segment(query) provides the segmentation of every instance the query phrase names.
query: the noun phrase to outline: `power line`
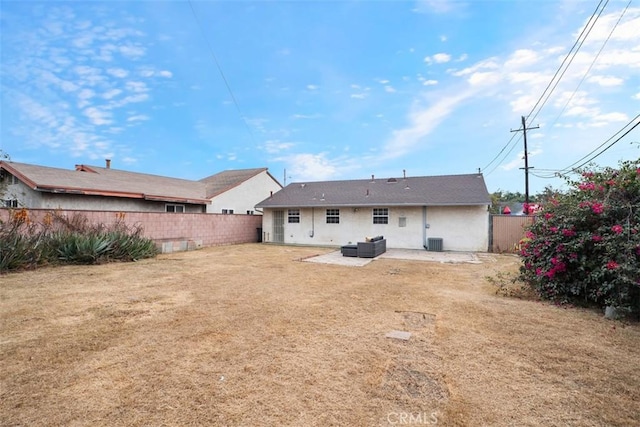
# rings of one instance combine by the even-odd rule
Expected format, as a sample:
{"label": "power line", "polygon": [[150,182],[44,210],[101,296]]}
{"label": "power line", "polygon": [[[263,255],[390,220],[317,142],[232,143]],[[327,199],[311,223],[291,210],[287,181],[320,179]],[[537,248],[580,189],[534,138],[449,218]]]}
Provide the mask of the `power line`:
{"label": "power line", "polygon": [[[486,166],[482,168],[483,171],[488,168],[491,164],[493,164],[495,160],[497,160],[504,151],[512,142],[516,136],[516,134],[513,134],[511,138],[499,152]],[[491,170],[495,170],[495,168]]]}
{"label": "power line", "polygon": [[[636,123],[619,137],[601,151],[581,164],[577,166],[573,167],[573,169],[578,169],[592,161],[601,155],[618,142],[625,136],[638,126],[640,125],[640,120]],[[640,118],[640,113],[635,118],[619,131],[606,141],[597,148],[599,148],[614,137],[632,123],[636,119]],[[574,163],[571,167],[595,151],[594,150],[586,156]]]}
{"label": "power line", "polygon": [[[561,64],[538,100],[526,118],[529,119],[538,106],[539,105],[537,113],[531,118],[530,122],[534,120],[540,112],[561,80],[578,53],[586,39],[595,25],[610,0],[607,0],[603,7],[597,12],[604,0],[600,0],[600,1],[587,23],[574,43],[574,44],[563,60]],[[570,61],[564,66],[568,59]],[[560,72],[560,76],[556,79],[556,78]]]}
{"label": "power line", "polygon": [[[530,121],[536,120],[535,119],[549,98],[578,52],[598,19],[610,0],[607,0],[604,6],[600,9],[600,7],[605,0],[600,1],[579,35],[540,97],[530,112],[526,117],[527,120],[533,113],[540,104],[539,110]],[[501,161],[492,169],[488,172],[485,176],[490,174],[497,169],[512,151],[516,145],[513,141],[516,135],[515,133],[499,152],[482,170],[486,169],[497,160],[504,151],[513,143],[509,151],[503,156]],[[556,81],[556,78],[563,68],[564,69]],[[544,102],[541,104],[540,103],[544,98]],[[566,61],[571,57],[568,63]],[[597,14],[599,8],[600,12]],[[567,63],[565,68],[565,63]]]}
{"label": "power line", "polygon": [[509,144],[511,144],[511,148],[506,152],[502,158],[490,171],[483,175],[487,176],[489,175],[497,169],[511,153],[517,145],[517,144],[520,140],[520,138],[514,140],[516,134],[514,134],[514,137],[512,137],[508,144],[501,150],[501,152],[505,150]]}
{"label": "power line", "polygon": [[238,113],[249,133],[254,143],[256,143],[254,135],[243,113],[227,79],[208,39],[199,19],[196,12],[191,0],[187,0],[191,9],[192,13],[204,40],[217,68],[222,79],[235,106]]}
{"label": "power line", "polygon": [[[545,171],[554,172],[553,174],[544,176],[534,175],[540,178],[547,179],[554,178],[570,172],[580,168],[591,162],[608,150],[633,130],[640,125],[640,113],[633,118],[633,119],[614,134],[590,152],[570,165],[560,170],[549,170],[541,169],[538,171]],[[635,120],[639,120],[635,124],[628,129],[627,129]],[[613,140],[610,144],[605,147],[603,146]],[[622,133],[618,138],[615,137]],[[601,149],[603,149],[597,153],[596,152]]]}
{"label": "power line", "polygon": [[555,124],[564,112],[591,70],[608,42],[625,14],[632,1],[633,0],[629,0],[629,1],[605,40],[578,84],[558,115],[549,128],[552,129]]}

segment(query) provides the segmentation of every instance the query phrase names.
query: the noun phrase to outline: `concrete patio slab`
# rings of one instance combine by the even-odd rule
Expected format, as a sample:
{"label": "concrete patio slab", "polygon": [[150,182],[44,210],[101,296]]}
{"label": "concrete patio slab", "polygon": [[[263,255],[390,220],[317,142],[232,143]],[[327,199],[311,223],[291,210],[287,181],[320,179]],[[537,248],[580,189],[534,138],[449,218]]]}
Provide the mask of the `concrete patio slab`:
{"label": "concrete patio slab", "polygon": [[424,250],[400,249],[388,249],[386,252],[376,258],[343,257],[340,250],[304,259],[305,262],[309,262],[359,267],[365,266],[376,259],[396,259],[426,261],[445,263],[468,263],[479,264],[483,262],[478,255],[472,252],[432,252]]}

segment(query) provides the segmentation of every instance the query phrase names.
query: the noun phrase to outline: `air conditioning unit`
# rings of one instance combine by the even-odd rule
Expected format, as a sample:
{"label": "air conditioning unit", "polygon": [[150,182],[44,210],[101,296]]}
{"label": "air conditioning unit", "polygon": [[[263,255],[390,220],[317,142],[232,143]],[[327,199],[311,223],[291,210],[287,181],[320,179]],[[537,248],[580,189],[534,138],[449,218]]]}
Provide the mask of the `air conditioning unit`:
{"label": "air conditioning unit", "polygon": [[439,252],[443,251],[443,239],[441,238],[428,238],[427,241],[427,247],[428,251],[437,251]]}

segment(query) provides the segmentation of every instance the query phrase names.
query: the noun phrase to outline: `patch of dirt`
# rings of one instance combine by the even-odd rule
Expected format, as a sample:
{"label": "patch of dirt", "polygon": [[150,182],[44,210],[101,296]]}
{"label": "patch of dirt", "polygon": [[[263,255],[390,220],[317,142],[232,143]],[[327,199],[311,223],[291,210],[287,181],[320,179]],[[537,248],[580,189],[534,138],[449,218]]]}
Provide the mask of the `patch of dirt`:
{"label": "patch of dirt", "polygon": [[[0,425],[79,425],[138,426],[154,425],[287,426],[361,426],[422,425],[563,426],[640,425],[640,375],[637,352],[640,341],[639,325],[605,320],[599,312],[561,308],[535,301],[496,295],[496,287],[486,277],[517,272],[517,257],[478,253],[476,264],[377,259],[362,268],[300,261],[335,249],[248,244],[169,254],[134,263],[60,267],[0,276]],[[411,332],[409,341],[384,337],[393,330]]]}

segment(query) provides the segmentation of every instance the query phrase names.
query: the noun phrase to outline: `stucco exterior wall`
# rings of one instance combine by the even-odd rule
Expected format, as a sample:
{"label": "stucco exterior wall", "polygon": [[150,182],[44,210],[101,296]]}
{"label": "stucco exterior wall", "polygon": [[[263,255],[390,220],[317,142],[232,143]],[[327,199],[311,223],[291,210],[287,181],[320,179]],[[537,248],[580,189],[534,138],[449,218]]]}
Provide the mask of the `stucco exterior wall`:
{"label": "stucco exterior wall", "polygon": [[427,237],[438,238],[443,238],[443,250],[460,251],[481,251],[486,252],[489,248],[489,222],[490,218],[487,206],[463,206],[461,207],[428,207],[426,214],[426,223],[430,226],[426,230]]}
{"label": "stucco exterior wall", "polygon": [[7,186],[1,198],[7,200],[17,200],[19,206],[33,207],[40,207],[42,203],[41,193],[36,192],[20,181],[16,184],[12,184]]}
{"label": "stucco exterior wall", "polygon": [[[389,207],[389,224],[373,224],[373,208],[354,208],[350,207],[340,208],[340,224],[326,224],[326,208],[314,208],[300,209],[300,223],[288,223],[288,209],[281,209],[284,213],[284,243],[291,244],[340,246],[345,244],[363,241],[367,237],[382,235],[387,238],[387,248],[423,249],[427,238],[431,237],[443,239],[443,249],[454,251],[488,251],[489,214],[486,206],[440,207],[416,207]],[[274,242],[273,217],[273,209],[265,209],[263,220],[263,238],[265,242]]]}
{"label": "stucco exterior wall", "polygon": [[255,210],[255,205],[270,196],[271,192],[275,193],[281,189],[281,186],[270,177],[266,170],[248,180],[216,197],[212,198],[212,203],[207,206],[207,213],[222,213],[223,209],[232,209],[235,214],[247,214],[248,211],[252,211],[256,214],[261,214]]}
{"label": "stucco exterior wall", "polygon": [[[30,188],[21,182],[17,184],[10,185],[4,195],[4,199],[11,198],[15,198],[19,201],[19,206],[31,209],[58,209],[81,210],[94,210],[132,212],[165,212],[167,203],[163,202],[150,201],[139,199],[133,199],[114,197],[51,193],[35,191]],[[203,205],[193,205],[178,203],[173,204],[185,205],[185,213],[202,213],[205,208]],[[16,195],[16,197],[9,197],[12,195]]]}

